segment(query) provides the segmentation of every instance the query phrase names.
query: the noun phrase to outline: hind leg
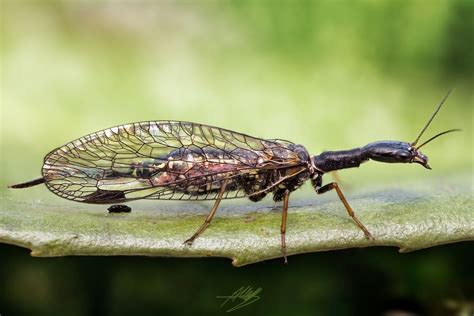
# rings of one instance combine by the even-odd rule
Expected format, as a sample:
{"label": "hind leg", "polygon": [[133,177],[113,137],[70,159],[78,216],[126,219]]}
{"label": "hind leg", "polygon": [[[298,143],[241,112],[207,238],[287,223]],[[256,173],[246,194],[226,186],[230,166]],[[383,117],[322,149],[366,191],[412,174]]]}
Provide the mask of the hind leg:
{"label": "hind leg", "polygon": [[214,204],[205,220],[198,230],[188,239],[184,242],[184,244],[191,245],[198,236],[204,232],[209,225],[217,210],[223,195],[224,194],[227,183],[227,181],[225,181],[222,186],[216,199]]}
{"label": "hind leg", "polygon": [[284,258],[284,263],[287,264],[286,247],[286,229],[287,213],[289,201],[289,193],[291,193],[287,190],[284,195],[283,198],[283,209],[282,213],[281,234],[281,252]]}

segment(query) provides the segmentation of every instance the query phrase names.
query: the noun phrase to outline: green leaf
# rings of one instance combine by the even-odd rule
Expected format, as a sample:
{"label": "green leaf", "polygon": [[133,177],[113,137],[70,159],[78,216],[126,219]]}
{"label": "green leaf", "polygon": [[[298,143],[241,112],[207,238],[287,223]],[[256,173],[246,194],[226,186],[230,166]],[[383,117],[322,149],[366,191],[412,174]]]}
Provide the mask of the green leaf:
{"label": "green leaf", "polygon": [[[281,206],[272,209],[267,202],[250,204],[241,199],[241,204],[224,203],[209,227],[191,246],[183,245],[183,241],[190,237],[201,224],[211,205],[193,202],[173,204],[168,202],[132,203],[133,213],[121,214],[108,214],[105,206],[99,206],[69,202],[56,199],[38,200],[17,191],[10,190],[1,194],[0,225],[0,242],[26,247],[32,250],[31,255],[42,257],[76,255],[132,255],[194,257],[210,256],[232,258],[236,267],[280,256],[280,238]],[[447,178],[432,178],[417,182],[347,193],[347,198],[358,216],[376,239],[372,241],[366,239],[350,218],[334,192],[304,200],[296,198],[290,200],[287,228],[287,255],[356,247],[381,246],[398,246],[401,252],[405,252],[453,242],[474,240],[474,221],[472,175],[466,174]]]}

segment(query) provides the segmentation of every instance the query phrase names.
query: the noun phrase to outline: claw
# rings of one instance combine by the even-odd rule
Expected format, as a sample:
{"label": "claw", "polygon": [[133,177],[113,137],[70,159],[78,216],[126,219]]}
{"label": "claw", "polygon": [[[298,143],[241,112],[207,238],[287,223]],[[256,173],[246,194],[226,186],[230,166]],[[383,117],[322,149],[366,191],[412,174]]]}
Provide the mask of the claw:
{"label": "claw", "polygon": [[186,240],[183,242],[183,245],[189,246],[193,246],[192,245],[194,241],[194,238],[190,238]]}
{"label": "claw", "polygon": [[365,236],[368,240],[375,241],[375,239],[371,234],[371,233],[367,231],[363,233],[365,234]]}

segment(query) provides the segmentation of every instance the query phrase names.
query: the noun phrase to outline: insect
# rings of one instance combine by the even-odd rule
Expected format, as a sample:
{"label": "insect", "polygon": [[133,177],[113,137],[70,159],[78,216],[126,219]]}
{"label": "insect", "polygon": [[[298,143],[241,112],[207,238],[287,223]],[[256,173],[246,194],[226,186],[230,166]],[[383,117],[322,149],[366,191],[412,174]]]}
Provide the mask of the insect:
{"label": "insect", "polygon": [[[287,214],[290,194],[301,186],[308,179],[318,195],[334,189],[351,218],[368,239],[373,239],[372,235],[355,214],[337,183],[333,182],[323,185],[322,178],[325,173],[337,170],[356,167],[369,160],[387,163],[417,163],[429,169],[428,158],[418,150],[441,135],[459,130],[451,129],[438,134],[417,146],[418,142],[448,97],[448,92],[414,142],[388,141],[378,141],[359,148],[339,151],[328,151],[311,156],[304,146],[280,139],[263,139],[217,127],[188,122],[172,121],[151,121],[126,124],[99,131],[82,137],[53,150],[44,159],[41,178],[9,187],[14,188],[25,188],[44,183],[49,190],[61,197],[78,202],[102,204],[117,204],[141,199],[172,200],[214,200],[214,204],[203,223],[185,243],[189,245],[208,227],[222,200],[246,197],[255,202],[262,200],[266,195],[272,193],[274,201],[283,201],[281,229],[281,252],[286,263],[286,232]],[[108,210],[122,212],[131,210],[127,205],[114,205]]]}
{"label": "insect", "polygon": [[131,208],[130,207],[126,205],[119,204],[117,205],[113,205],[108,208],[109,213],[127,213],[131,212]]}

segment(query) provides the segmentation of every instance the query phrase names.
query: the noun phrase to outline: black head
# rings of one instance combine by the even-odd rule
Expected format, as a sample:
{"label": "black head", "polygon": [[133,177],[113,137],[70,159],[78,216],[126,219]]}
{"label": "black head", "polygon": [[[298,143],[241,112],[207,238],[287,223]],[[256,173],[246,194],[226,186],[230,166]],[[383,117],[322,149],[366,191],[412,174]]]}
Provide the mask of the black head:
{"label": "black head", "polygon": [[369,144],[362,148],[362,149],[369,158],[374,160],[389,163],[417,163],[430,170],[431,168],[428,164],[428,157],[422,153],[419,149],[433,140],[442,135],[456,131],[461,131],[458,129],[453,129],[442,132],[432,137],[420,145],[416,146],[419,140],[434,118],[451,92],[450,90],[439,105],[414,142],[410,143],[397,141],[380,141]]}
{"label": "black head", "polygon": [[422,153],[415,147],[413,147],[410,143],[397,141],[377,141],[379,142],[370,143],[361,149],[367,154],[370,159],[377,161],[388,163],[418,163],[428,169],[432,169],[428,164],[428,157]]}

